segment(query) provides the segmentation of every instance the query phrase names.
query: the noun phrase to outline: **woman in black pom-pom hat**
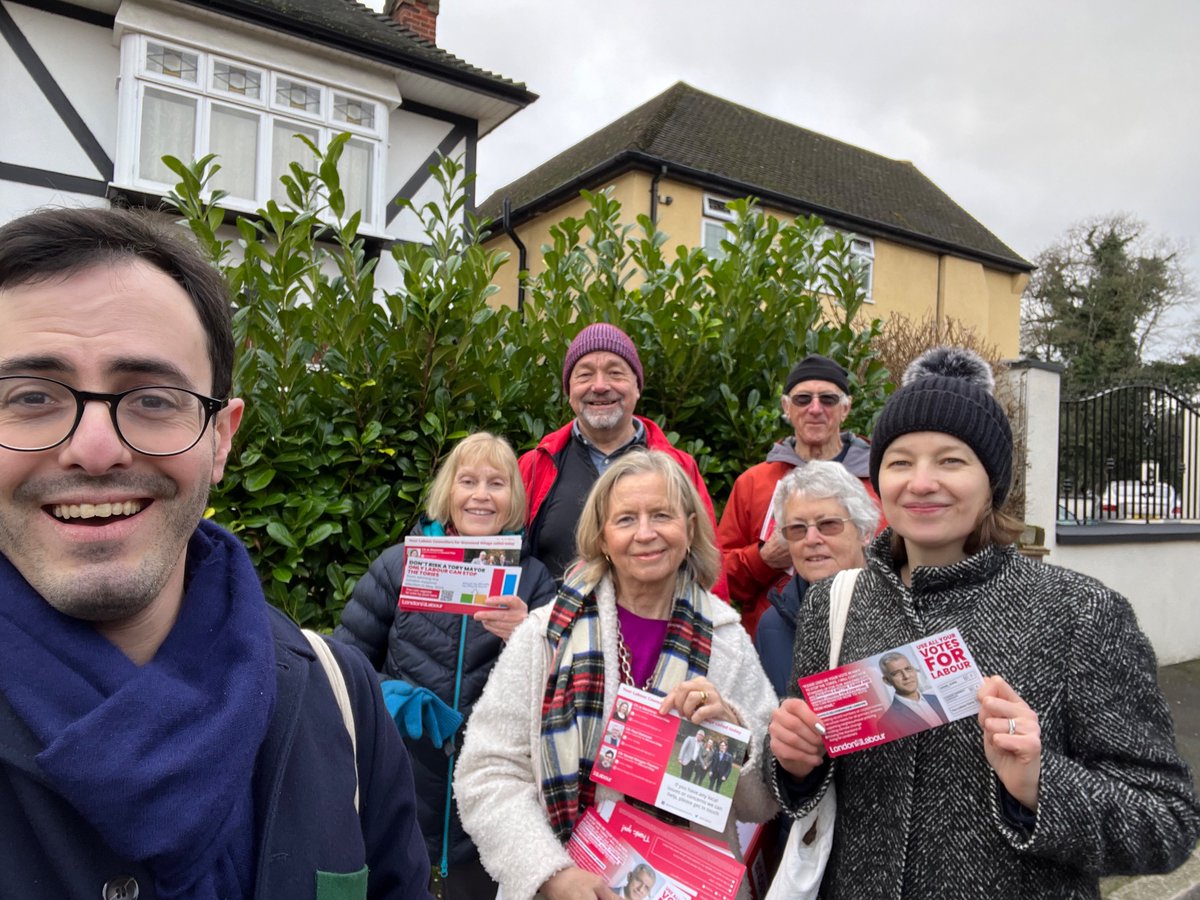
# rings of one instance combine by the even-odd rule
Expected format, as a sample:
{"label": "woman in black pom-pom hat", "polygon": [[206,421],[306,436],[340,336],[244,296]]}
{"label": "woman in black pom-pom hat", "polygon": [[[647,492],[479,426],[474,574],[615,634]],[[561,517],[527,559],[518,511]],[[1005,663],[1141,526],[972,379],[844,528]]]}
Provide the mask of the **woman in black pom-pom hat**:
{"label": "woman in black pom-pom hat", "polygon": [[[1200,814],[1189,771],[1177,753],[1171,716],[1156,682],[1156,659],[1127,601],[1091,577],[1021,557],[1013,546],[1021,526],[1001,510],[1012,482],[1013,437],[986,363],[971,351],[938,347],[909,366],[900,388],[888,399],[872,438],[870,472],[890,527],[874,541],[854,590],[839,659],[852,662],[957,627],[985,678],[978,690],[979,714],[830,760],[816,727],[818,720],[794,687],[771,723],[769,777],[786,812],[803,816],[836,783],[838,809],[833,847],[821,889],[824,898],[1011,897],[1098,898],[1098,878],[1109,873],[1165,872],[1183,863],[1200,833]],[[798,622],[792,681],[829,667],[829,580],[811,587]],[[916,714],[929,685],[906,685],[903,671],[887,681]],[[961,699],[941,695],[941,705],[961,709]]]}

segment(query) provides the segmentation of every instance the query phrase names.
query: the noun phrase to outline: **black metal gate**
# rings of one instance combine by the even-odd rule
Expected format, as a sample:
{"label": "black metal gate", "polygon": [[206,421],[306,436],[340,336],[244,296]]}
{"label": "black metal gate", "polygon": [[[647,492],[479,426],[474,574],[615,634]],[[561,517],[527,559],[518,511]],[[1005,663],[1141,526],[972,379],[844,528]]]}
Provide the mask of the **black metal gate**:
{"label": "black metal gate", "polygon": [[1159,521],[1200,520],[1200,413],[1185,399],[1162,387],[1134,385],[1111,389],[1087,397],[1061,401],[1058,470],[1058,521],[1082,524],[1098,520]]}

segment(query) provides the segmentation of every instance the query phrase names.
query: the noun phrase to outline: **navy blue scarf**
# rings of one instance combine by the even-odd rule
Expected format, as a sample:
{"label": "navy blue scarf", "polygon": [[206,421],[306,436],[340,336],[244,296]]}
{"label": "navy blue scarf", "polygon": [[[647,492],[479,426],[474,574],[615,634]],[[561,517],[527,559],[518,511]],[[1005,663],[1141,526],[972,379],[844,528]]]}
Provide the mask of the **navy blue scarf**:
{"label": "navy blue scarf", "polygon": [[157,893],[162,900],[248,897],[253,893],[254,825],[251,784],[256,755],[265,736],[275,700],[275,657],[265,599],[247,553],[236,537],[210,523],[203,521],[188,545],[185,597],[176,623],[152,661],[139,668],[90,624],[61,614],[47,604],[4,557],[0,556],[0,653],[0,691],[45,747],[35,760],[52,785],[122,856],[146,864],[154,874]]}

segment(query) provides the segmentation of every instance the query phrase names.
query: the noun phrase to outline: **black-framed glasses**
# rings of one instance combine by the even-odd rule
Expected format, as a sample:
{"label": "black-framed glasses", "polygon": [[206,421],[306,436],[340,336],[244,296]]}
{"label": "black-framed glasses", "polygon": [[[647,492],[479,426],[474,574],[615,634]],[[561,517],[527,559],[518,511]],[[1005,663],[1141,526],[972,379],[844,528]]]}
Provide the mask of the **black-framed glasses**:
{"label": "black-framed glasses", "polygon": [[72,438],[81,420],[87,402],[97,401],[107,404],[116,433],[128,447],[145,455],[162,457],[182,454],[196,445],[214,415],[226,405],[227,401],[210,397],[180,387],[152,385],[115,393],[81,391],[56,380],[37,376],[0,376],[0,446],[13,451],[34,452],[53,448]]}
{"label": "black-framed glasses", "polygon": [[781,531],[785,539],[790,542],[796,542],[806,539],[809,528],[816,528],[820,535],[830,537],[835,536],[843,532],[846,522],[850,521],[850,517],[826,517],[810,522],[793,522],[782,526]]}
{"label": "black-framed glasses", "polygon": [[815,394],[808,392],[799,392],[787,397],[790,403],[798,407],[803,408],[808,407],[813,401],[814,397],[819,400],[822,407],[831,408],[842,402],[843,394],[835,392],[823,392]]}

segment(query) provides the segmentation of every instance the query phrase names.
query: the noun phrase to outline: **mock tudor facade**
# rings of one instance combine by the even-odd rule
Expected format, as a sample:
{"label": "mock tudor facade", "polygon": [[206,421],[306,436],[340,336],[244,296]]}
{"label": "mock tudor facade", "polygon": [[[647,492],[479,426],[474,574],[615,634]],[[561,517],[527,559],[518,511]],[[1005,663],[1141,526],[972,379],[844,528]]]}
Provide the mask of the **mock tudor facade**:
{"label": "mock tudor facade", "polygon": [[221,168],[212,185],[229,193],[222,205],[233,212],[250,213],[283,194],[278,178],[291,162],[312,159],[297,133],[322,148],[335,133],[350,132],[339,168],[349,208],[362,210],[362,234],[379,242],[424,239],[413,216],[402,214],[397,197],[423,204],[440,196],[427,171],[439,153],[461,157],[473,173],[477,140],[536,98],[522,85],[470,65],[434,45],[437,0],[391,0],[384,15],[348,0],[0,0],[0,94],[6,127],[0,138],[0,222],[44,205],[95,205],[115,201],[155,204],[177,180],[160,160],[167,153],[186,161],[217,152]]}

